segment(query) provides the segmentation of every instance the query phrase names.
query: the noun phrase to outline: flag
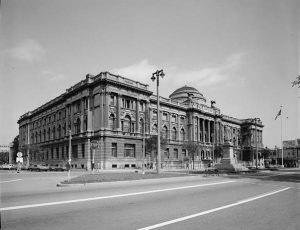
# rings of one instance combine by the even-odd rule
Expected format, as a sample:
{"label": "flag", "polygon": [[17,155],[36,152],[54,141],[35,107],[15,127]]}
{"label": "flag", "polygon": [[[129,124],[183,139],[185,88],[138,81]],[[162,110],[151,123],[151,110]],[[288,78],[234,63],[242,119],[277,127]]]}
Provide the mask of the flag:
{"label": "flag", "polygon": [[275,121],[278,117],[279,115],[280,117],[281,113],[281,108],[275,118]]}

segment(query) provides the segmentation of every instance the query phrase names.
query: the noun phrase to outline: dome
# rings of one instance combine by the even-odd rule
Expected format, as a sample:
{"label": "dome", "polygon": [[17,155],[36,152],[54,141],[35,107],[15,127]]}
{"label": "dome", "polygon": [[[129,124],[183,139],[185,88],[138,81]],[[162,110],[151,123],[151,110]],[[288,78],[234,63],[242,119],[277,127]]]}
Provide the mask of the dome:
{"label": "dome", "polygon": [[206,98],[196,89],[192,87],[184,85],[186,86],[182,86],[184,87],[179,88],[172,93],[169,97],[171,100],[179,102],[183,102],[189,99],[189,95],[193,100],[194,101],[198,103],[206,103]]}

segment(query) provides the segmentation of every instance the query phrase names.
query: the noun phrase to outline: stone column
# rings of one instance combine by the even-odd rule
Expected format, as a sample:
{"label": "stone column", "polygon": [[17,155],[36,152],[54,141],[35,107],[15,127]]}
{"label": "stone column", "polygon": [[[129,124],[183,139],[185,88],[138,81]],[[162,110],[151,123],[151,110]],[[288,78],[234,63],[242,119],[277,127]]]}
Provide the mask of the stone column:
{"label": "stone column", "polygon": [[208,122],[208,143],[212,142],[211,141],[211,135],[210,137],[211,134],[210,129],[210,125],[211,121],[209,119]]}
{"label": "stone column", "polygon": [[104,112],[103,120],[104,128],[108,129],[106,128],[108,128],[108,123],[109,107],[110,93],[108,92],[107,91],[104,95],[104,100],[105,98],[104,104],[104,108],[103,112]]}
{"label": "stone column", "polygon": [[180,122],[180,116],[178,115],[177,123],[178,135],[178,141],[182,141],[181,136]]}
{"label": "stone column", "polygon": [[202,131],[203,129],[202,134],[202,139],[204,140],[202,140],[204,144],[206,142],[205,137],[205,121],[203,117],[202,119]]}
{"label": "stone column", "polygon": [[[66,137],[70,134],[68,134],[69,126],[69,105],[66,105],[66,111],[65,115],[66,113],[65,121],[66,123],[64,136]],[[46,126],[46,135],[48,138],[45,138],[48,140],[49,139],[48,135],[48,126],[47,124]],[[47,123],[47,121],[46,119],[46,125]]]}
{"label": "stone column", "polygon": [[101,90],[99,96],[100,98],[99,113],[100,127],[101,131],[104,127],[104,105],[103,105],[105,100],[104,97],[104,92],[102,91]]}
{"label": "stone column", "polygon": [[169,116],[169,123],[168,136],[169,140],[171,140],[171,136],[172,132],[171,133],[172,125],[171,121],[172,117],[172,114],[170,113],[166,116]]}
{"label": "stone column", "polygon": [[87,102],[88,103],[87,108],[87,132],[91,132],[93,128],[91,127],[93,127],[92,118],[92,112],[90,108],[91,106],[91,96],[89,96]]}
{"label": "stone column", "polygon": [[82,99],[81,102],[81,107],[80,120],[81,124],[80,122],[80,133],[83,133],[84,117],[84,99]]}
{"label": "stone column", "polygon": [[145,107],[146,105],[145,110],[145,114],[144,118],[145,116],[145,122],[144,120],[145,124],[145,131],[146,133],[150,133],[150,124],[151,118],[150,114],[149,107],[150,102],[148,101],[147,100]]}
{"label": "stone column", "polygon": [[121,131],[121,118],[120,120],[121,116],[121,110],[122,96],[123,95],[119,94],[117,96],[117,113],[116,111],[117,115],[116,113],[117,118],[117,122],[116,127],[118,131]]}
{"label": "stone column", "polygon": [[135,129],[136,133],[139,133],[139,122],[140,118],[139,111],[140,99],[137,98],[136,101],[136,124]]}

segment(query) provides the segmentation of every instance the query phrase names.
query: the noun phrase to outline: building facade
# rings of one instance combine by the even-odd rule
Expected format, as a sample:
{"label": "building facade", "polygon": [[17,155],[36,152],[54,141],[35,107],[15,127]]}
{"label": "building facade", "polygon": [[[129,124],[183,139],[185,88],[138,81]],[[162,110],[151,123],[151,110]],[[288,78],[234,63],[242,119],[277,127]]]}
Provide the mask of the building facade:
{"label": "building facade", "polygon": [[[195,167],[203,167],[205,161],[213,158],[213,150],[218,146],[222,146],[226,140],[231,141],[239,159],[243,161],[253,161],[256,149],[263,148],[262,134],[263,126],[259,118],[239,119],[221,114],[221,110],[212,103],[208,105],[205,97],[196,88],[184,86],[176,90],[167,98],[160,97],[160,115],[157,114],[157,97],[148,89],[148,85],[120,76],[114,75],[108,72],[103,72],[95,76],[88,74],[85,79],[68,89],[61,95],[38,108],[21,116],[18,121],[19,127],[19,142],[20,148],[31,161],[37,161],[52,164],[59,164],[67,161],[71,152],[71,164],[73,168],[89,168],[93,162],[96,168],[106,169],[117,168],[132,168],[141,167],[144,162],[154,161],[153,155],[143,152],[143,139],[157,134],[159,128],[163,137],[168,142],[162,151],[162,157],[163,167],[182,167],[184,158],[189,154],[183,144],[188,141],[193,141],[199,145],[195,158]],[[161,120],[161,127],[157,127],[158,116]]]}
{"label": "building facade", "polygon": [[[300,165],[300,139],[296,139],[292,140],[284,140],[283,143],[283,152],[280,148],[276,148],[272,157],[273,164],[274,163],[280,165],[281,165],[282,162],[285,168],[286,167],[299,167]],[[283,158],[283,162],[282,161]]]}

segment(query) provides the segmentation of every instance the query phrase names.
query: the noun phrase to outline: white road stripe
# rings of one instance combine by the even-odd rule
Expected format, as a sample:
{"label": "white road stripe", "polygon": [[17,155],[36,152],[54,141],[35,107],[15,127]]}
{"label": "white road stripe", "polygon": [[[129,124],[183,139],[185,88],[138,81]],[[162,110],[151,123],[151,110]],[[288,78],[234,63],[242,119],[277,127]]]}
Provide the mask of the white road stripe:
{"label": "white road stripe", "polygon": [[238,202],[227,205],[212,209],[202,212],[187,216],[172,220],[164,222],[150,226],[144,228],[138,229],[136,230],[150,230],[162,227],[168,225],[174,224],[175,223],[180,222],[197,217],[211,213],[236,206],[249,202],[266,197],[290,189],[290,187],[286,187],[286,188],[280,190],[276,190],[268,193],[262,194],[258,196],[252,197],[239,201]]}
{"label": "white road stripe", "polygon": [[19,181],[24,179],[14,179],[16,180],[3,181],[0,182],[1,183],[5,183]]}
{"label": "white road stripe", "polygon": [[29,205],[17,206],[8,207],[0,208],[0,211],[5,211],[21,209],[38,207],[47,206],[57,205],[73,203],[90,201],[97,200],[107,199],[124,197],[140,195],[155,193],[162,192],[177,190],[193,188],[223,184],[232,183],[236,181],[225,181],[223,182],[218,182],[205,184],[201,184],[189,186],[170,188],[167,189],[153,190],[141,192],[129,193],[124,194],[107,196],[97,197],[79,199],[62,201],[36,204]]}

